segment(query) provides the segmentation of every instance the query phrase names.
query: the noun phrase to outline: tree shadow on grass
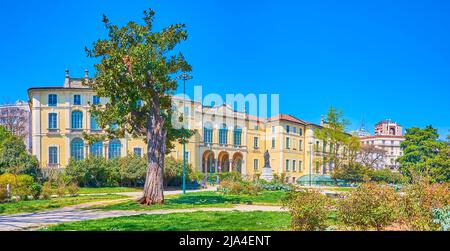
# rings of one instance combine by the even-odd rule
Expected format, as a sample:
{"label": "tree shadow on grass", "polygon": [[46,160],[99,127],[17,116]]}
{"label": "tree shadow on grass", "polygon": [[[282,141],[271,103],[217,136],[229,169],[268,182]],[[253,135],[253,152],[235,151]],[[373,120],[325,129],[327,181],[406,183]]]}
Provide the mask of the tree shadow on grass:
{"label": "tree shadow on grass", "polygon": [[182,196],[175,198],[167,199],[166,202],[167,205],[174,204],[200,205],[221,204],[227,203],[230,204],[239,204],[243,202],[240,198],[227,198],[223,196],[218,195],[208,196],[200,195],[196,195],[198,196]]}

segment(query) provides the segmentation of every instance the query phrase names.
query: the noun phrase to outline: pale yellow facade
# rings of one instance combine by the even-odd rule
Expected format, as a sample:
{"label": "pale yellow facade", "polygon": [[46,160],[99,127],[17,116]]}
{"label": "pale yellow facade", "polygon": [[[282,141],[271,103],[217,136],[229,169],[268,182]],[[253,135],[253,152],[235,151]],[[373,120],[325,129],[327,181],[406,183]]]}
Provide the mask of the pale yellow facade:
{"label": "pale yellow facade", "polygon": [[[313,145],[320,144],[314,137],[314,129],[321,127],[301,120],[288,115],[279,115],[268,119],[264,119],[251,116],[243,112],[239,112],[226,105],[211,107],[203,105],[199,102],[174,98],[174,106],[182,106],[189,120],[184,126],[197,131],[186,145],[186,155],[188,163],[197,170],[206,174],[212,173],[237,171],[244,177],[252,179],[261,173],[264,163],[264,154],[267,150],[270,155],[270,164],[274,174],[280,175],[285,174],[287,181],[292,183],[300,177],[311,173],[326,173],[330,168],[322,163],[320,152],[314,150]],[[109,141],[102,142],[95,149],[83,140],[83,133],[102,133],[92,127],[91,118],[89,110],[92,103],[97,98],[95,93],[81,84],[82,79],[72,79],[67,77],[63,87],[38,87],[29,89],[30,105],[32,116],[32,152],[38,159],[42,168],[47,168],[51,167],[62,168],[66,166],[70,158],[82,158],[95,153],[106,158],[115,157],[123,157],[129,154],[145,154],[146,146],[143,140],[129,137],[115,141],[114,145]],[[169,155],[179,160],[183,159],[183,146],[177,142]],[[105,103],[106,99],[100,98],[98,102]],[[74,122],[76,127],[81,124],[81,128],[74,128]],[[55,105],[55,95],[57,101]]]}

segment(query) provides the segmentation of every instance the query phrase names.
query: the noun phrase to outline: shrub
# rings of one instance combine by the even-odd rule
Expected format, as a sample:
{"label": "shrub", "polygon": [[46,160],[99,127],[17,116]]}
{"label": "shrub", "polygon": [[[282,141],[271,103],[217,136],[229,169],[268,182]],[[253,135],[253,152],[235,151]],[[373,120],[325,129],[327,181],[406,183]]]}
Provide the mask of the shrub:
{"label": "shrub", "polygon": [[[166,157],[165,161],[164,178],[164,185],[167,186],[181,186],[182,184],[183,172],[183,161],[181,160],[177,160],[172,157]],[[192,168],[190,164],[186,164],[186,176],[187,178],[192,176]]]}
{"label": "shrub", "polygon": [[433,223],[437,224],[440,226],[440,230],[443,231],[450,231],[450,206],[445,206],[445,207],[441,209],[435,208],[437,209],[433,209]]}
{"label": "shrub", "polygon": [[260,180],[256,183],[260,184],[262,190],[275,191],[284,191],[286,192],[295,190],[293,185],[291,184],[283,183],[279,183],[275,181],[269,182],[264,180]]}
{"label": "shrub", "polygon": [[56,195],[59,197],[63,197],[67,194],[66,187],[65,185],[61,184],[57,186],[54,191],[55,191]]}
{"label": "shrub", "polygon": [[47,181],[48,182],[45,182],[42,188],[42,193],[41,193],[43,198],[46,199],[50,199],[53,194],[54,190],[52,186],[51,182]]}
{"label": "shrub", "polygon": [[9,184],[10,187],[10,191],[15,187],[16,183],[16,176],[12,174],[6,173],[1,175],[0,176],[0,202],[2,202],[6,200],[8,196],[7,191],[7,185]]}
{"label": "shrub", "polygon": [[119,160],[119,166],[120,182],[121,186],[130,186],[134,187],[139,186],[143,186],[145,182],[146,171],[147,167],[147,160],[145,157],[143,158],[135,154],[131,154],[126,157]]}
{"label": "shrub", "polygon": [[31,187],[34,183],[33,177],[30,176],[25,174],[20,175],[16,176],[16,185],[12,190],[12,195],[18,197],[23,200],[27,200],[28,196],[32,195]]}
{"label": "shrub", "polygon": [[236,172],[225,172],[221,173],[217,173],[213,174],[213,180],[217,180],[217,176],[218,177],[220,182],[227,180],[236,181],[243,181],[242,176],[240,173]]}
{"label": "shrub", "polygon": [[351,163],[353,164],[344,165],[341,167],[333,169],[332,176],[332,178],[336,180],[339,179],[355,183],[363,182],[370,178],[370,169],[369,169],[361,164],[357,163]]}
{"label": "shrub", "polygon": [[407,182],[407,177],[403,176],[401,173],[390,171],[392,170],[386,169],[383,169],[379,170],[375,170],[370,172],[369,175],[371,180],[377,182],[385,182],[391,184],[402,184]]}
{"label": "shrub", "polygon": [[284,207],[288,208],[292,217],[291,226],[294,231],[317,231],[324,230],[328,227],[326,221],[330,213],[330,206],[329,208],[331,202],[329,198],[318,191],[309,189],[309,190],[303,189],[305,190],[293,191],[288,193],[286,197],[283,201]]}
{"label": "shrub", "polygon": [[407,225],[409,229],[417,231],[422,231],[439,230],[439,225],[433,219],[433,209],[438,209],[443,208],[448,205],[450,205],[450,190],[449,183],[438,184],[438,183],[431,184],[426,180],[417,180],[412,184],[407,186],[403,189],[404,195],[402,198],[402,213],[403,223]]}
{"label": "shrub", "polygon": [[275,173],[273,175],[273,181],[272,181],[273,183],[284,184],[286,183],[286,173],[281,173],[283,174],[279,175]]}
{"label": "shrub", "polygon": [[42,192],[42,185],[41,185],[38,183],[33,183],[30,188],[31,194],[31,195],[33,198],[33,199],[37,200],[39,199]]}
{"label": "shrub", "polygon": [[391,224],[396,220],[399,214],[399,196],[393,188],[385,185],[379,185],[375,183],[366,183],[348,193],[348,196],[340,199],[337,208],[337,214],[339,219],[347,226],[353,229],[362,230],[375,229],[379,231]]}
{"label": "shrub", "polygon": [[204,175],[206,174],[198,171],[193,171],[190,176],[189,179],[189,180],[194,181],[200,183],[204,180],[206,176]]}
{"label": "shrub", "polygon": [[232,194],[237,195],[241,194],[256,195],[261,191],[261,187],[257,184],[251,182],[241,181],[235,181],[232,179],[225,179],[225,180],[221,182],[219,188],[218,186],[218,191],[223,193],[226,194]]}
{"label": "shrub", "polygon": [[114,187],[119,185],[120,175],[118,160],[107,160],[101,157],[100,158],[94,157],[89,157],[85,159],[77,161],[71,160],[65,170],[65,173],[69,176],[71,181],[76,182],[79,186],[84,187]]}
{"label": "shrub", "polygon": [[74,183],[72,183],[67,186],[67,191],[70,196],[77,196],[79,189],[78,185]]}

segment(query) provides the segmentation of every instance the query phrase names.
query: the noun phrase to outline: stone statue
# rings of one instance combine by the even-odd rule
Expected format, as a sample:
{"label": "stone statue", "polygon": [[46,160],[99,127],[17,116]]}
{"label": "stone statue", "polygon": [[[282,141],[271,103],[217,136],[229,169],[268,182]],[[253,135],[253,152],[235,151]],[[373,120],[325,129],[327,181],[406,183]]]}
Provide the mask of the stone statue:
{"label": "stone statue", "polygon": [[269,182],[271,182],[273,179],[273,175],[272,170],[270,164],[270,155],[267,149],[266,152],[264,154],[264,161],[265,163],[263,168],[262,171],[260,178]]}
{"label": "stone statue", "polygon": [[270,155],[267,149],[266,152],[264,154],[264,163],[265,163],[264,167],[270,167]]}

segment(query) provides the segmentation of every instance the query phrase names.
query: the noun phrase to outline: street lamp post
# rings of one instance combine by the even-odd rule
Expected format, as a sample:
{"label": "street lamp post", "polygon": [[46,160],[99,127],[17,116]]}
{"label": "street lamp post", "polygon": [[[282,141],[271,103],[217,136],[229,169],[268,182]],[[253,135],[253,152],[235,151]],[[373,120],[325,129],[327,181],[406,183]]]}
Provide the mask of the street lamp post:
{"label": "street lamp post", "polygon": [[209,175],[210,185],[212,185],[212,161],[213,163],[212,156],[213,156],[212,153],[212,141],[211,139],[210,148],[210,166]]}
{"label": "street lamp post", "polygon": [[310,165],[309,172],[309,184],[311,188],[312,185],[312,169],[313,159],[312,161],[313,157],[313,141],[311,141],[309,142],[310,146],[310,163],[309,167]]}
{"label": "street lamp post", "polygon": [[[185,73],[181,74],[183,75],[178,76],[178,79],[183,80],[183,122],[182,129],[184,129],[185,118],[186,113],[185,115],[186,108],[185,106],[186,96],[186,81],[192,79],[192,77]],[[183,194],[187,193],[186,192],[186,139],[184,138],[182,139],[183,143],[183,167],[182,165],[183,179],[182,184]]]}

